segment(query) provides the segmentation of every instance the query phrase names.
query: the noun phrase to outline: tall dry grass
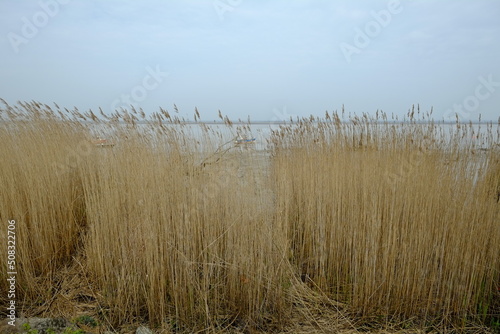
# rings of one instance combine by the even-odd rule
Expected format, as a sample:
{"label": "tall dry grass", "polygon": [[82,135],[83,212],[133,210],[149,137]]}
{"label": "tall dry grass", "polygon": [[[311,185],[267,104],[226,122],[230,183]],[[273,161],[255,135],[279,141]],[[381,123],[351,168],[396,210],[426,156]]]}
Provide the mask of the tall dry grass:
{"label": "tall dry grass", "polygon": [[[277,189],[276,217],[290,244],[289,257],[304,281],[351,305],[355,313],[374,319],[382,317],[400,318],[419,317],[427,319],[465,319],[476,316],[498,315],[500,256],[500,205],[498,201],[499,163],[499,133],[492,124],[483,130],[479,140],[472,141],[471,136],[478,137],[472,125],[457,125],[448,136],[439,135],[440,125],[420,123],[410,115],[405,123],[381,122],[366,117],[341,125],[339,115],[326,116],[334,122],[299,120],[295,127],[285,127],[275,133],[272,142],[275,152],[273,171]],[[493,148],[486,151],[483,146]]]}
{"label": "tall dry grass", "polygon": [[[33,312],[51,306],[64,279],[59,273],[65,268],[75,266],[90,291],[85,292],[98,302],[100,315],[111,325],[147,320],[156,325],[179,328],[186,326],[204,328],[228,325],[236,320],[257,327],[265,318],[279,317],[284,303],[281,283],[286,268],[280,246],[282,237],[272,225],[272,207],[268,201],[269,193],[256,186],[259,169],[247,168],[242,158],[229,151],[214,155],[219,142],[209,128],[203,128],[202,143],[191,140],[193,134],[165,111],[155,115],[147,126],[138,126],[134,114],[126,112],[113,115],[104,121],[86,122],[93,117],[76,111],[61,111],[64,119],[48,106],[28,103],[12,107],[8,105],[1,111],[3,120],[0,137],[4,144],[2,148],[0,214],[2,221],[17,220],[18,300],[23,300],[23,310]],[[90,134],[96,125],[104,132],[112,133],[113,147],[94,147]],[[6,279],[1,282],[2,291],[7,291]],[[6,251],[2,249],[2,264],[6,262]],[[2,277],[6,277],[6,266],[2,265]]]}
{"label": "tall dry grass", "polygon": [[[232,149],[220,132],[202,124],[196,131],[162,109],[149,118],[140,110],[116,112],[112,116],[67,110],[31,102],[1,107],[0,219],[6,228],[8,219],[16,219],[17,298],[20,312],[28,314],[65,314],[92,313],[107,327],[147,321],[153,325],[176,330],[197,328],[219,330],[232,326],[263,328],[288,326],[296,320],[297,311],[312,323],[321,323],[311,314],[337,314],[337,325],[352,326],[344,317],[391,323],[412,319],[458,326],[499,318],[500,244],[500,206],[497,198],[500,185],[499,127],[489,124],[478,133],[472,125],[458,124],[448,133],[436,123],[419,124],[431,115],[410,114],[405,122],[392,122],[386,115],[353,117],[349,123],[341,123],[341,114],[326,115],[325,119],[303,119],[272,132],[269,153]],[[101,134],[117,145],[97,148],[91,140]],[[0,274],[6,276],[6,248],[1,249]],[[6,301],[7,282],[0,280],[1,302]],[[225,117],[228,130],[237,133],[248,129],[236,127]],[[0,234],[6,246],[5,233]]]}

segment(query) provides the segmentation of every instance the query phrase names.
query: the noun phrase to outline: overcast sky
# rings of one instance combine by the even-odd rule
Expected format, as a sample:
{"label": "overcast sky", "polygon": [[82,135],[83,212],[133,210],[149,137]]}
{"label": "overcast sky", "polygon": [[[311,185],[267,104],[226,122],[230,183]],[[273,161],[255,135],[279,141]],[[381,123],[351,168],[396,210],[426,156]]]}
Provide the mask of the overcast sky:
{"label": "overcast sky", "polygon": [[412,105],[419,103],[423,111],[434,107],[434,119],[454,119],[456,112],[462,120],[477,120],[480,113],[483,120],[497,120],[500,115],[500,0],[415,0],[411,1],[253,0],[45,0],[38,1],[0,0],[0,97],[10,102],[35,100],[49,104],[54,102],[66,107],[76,106],[81,110],[102,108],[106,112],[131,104],[150,112],[157,111],[159,106],[171,111],[174,102],[182,113],[191,119],[196,106],[203,120],[217,119],[217,109],[232,119],[281,120],[293,116],[324,115],[325,111],[341,110],[343,103],[347,112],[374,114],[377,109],[403,116]]}

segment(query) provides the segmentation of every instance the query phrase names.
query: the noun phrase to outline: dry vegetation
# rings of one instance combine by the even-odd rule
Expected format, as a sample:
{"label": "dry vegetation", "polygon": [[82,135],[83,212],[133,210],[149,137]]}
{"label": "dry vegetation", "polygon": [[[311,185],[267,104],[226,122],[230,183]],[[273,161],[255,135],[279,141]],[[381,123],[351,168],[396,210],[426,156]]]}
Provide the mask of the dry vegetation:
{"label": "dry vegetation", "polygon": [[[201,124],[197,133],[164,110],[148,118],[140,111],[122,112],[110,116],[66,110],[33,102],[1,107],[0,217],[2,245],[6,245],[7,220],[16,219],[17,298],[19,311],[27,315],[93,315],[104,329],[142,322],[171,331],[182,330],[306,332],[318,331],[395,330],[495,330],[500,328],[500,174],[499,125],[489,124],[479,130],[464,123],[447,128],[434,123],[419,124],[432,116],[411,112],[405,122],[392,123],[383,114],[374,119],[365,116],[342,123],[338,114],[326,115],[324,119],[303,119],[272,132],[268,153],[219,148],[225,143],[220,133]],[[7,304],[6,247],[0,248],[0,302]],[[99,135],[108,136],[116,145],[97,148],[91,140]],[[226,119],[229,131],[240,131]]]}

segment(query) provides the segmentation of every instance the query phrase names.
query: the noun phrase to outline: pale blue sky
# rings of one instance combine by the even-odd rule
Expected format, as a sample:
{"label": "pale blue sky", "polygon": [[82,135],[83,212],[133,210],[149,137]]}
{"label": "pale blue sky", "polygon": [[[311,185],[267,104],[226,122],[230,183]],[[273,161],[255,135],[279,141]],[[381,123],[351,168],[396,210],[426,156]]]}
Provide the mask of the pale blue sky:
{"label": "pale blue sky", "polygon": [[435,119],[452,119],[456,111],[463,120],[476,120],[481,113],[483,120],[497,120],[500,115],[500,0],[422,0],[404,1],[248,0],[135,0],[0,0],[0,96],[11,103],[21,100],[35,100],[49,104],[55,102],[66,107],[76,106],[81,110],[102,107],[105,112],[132,103],[148,112],[157,111],[160,106],[172,111],[174,102],[184,116],[191,118],[196,106],[205,121],[216,119],[218,108],[232,119],[279,120],[293,116],[324,115],[325,111],[340,110],[344,103],[347,112],[373,114],[377,109],[403,116],[412,105],[419,103],[424,111],[433,106]]}

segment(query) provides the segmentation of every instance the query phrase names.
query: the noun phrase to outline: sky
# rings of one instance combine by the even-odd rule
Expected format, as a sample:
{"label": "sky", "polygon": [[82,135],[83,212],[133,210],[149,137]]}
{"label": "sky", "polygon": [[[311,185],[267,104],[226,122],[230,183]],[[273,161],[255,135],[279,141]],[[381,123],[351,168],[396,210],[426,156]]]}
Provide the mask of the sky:
{"label": "sky", "polygon": [[359,0],[355,1],[325,0],[63,0],[0,0],[0,96],[10,104],[32,100],[71,108],[76,107],[81,111],[102,109],[106,113],[131,106],[142,108],[148,115],[162,108],[171,111],[176,104],[181,116],[193,119],[195,107],[206,121],[217,120],[218,110],[233,120],[284,121],[291,117],[324,116],[325,112],[340,111],[343,105],[347,113],[373,115],[378,110],[403,117],[413,105],[419,104],[422,111],[433,109],[433,119],[440,120],[485,121],[497,121],[500,116],[500,0],[417,0],[397,1]]}

